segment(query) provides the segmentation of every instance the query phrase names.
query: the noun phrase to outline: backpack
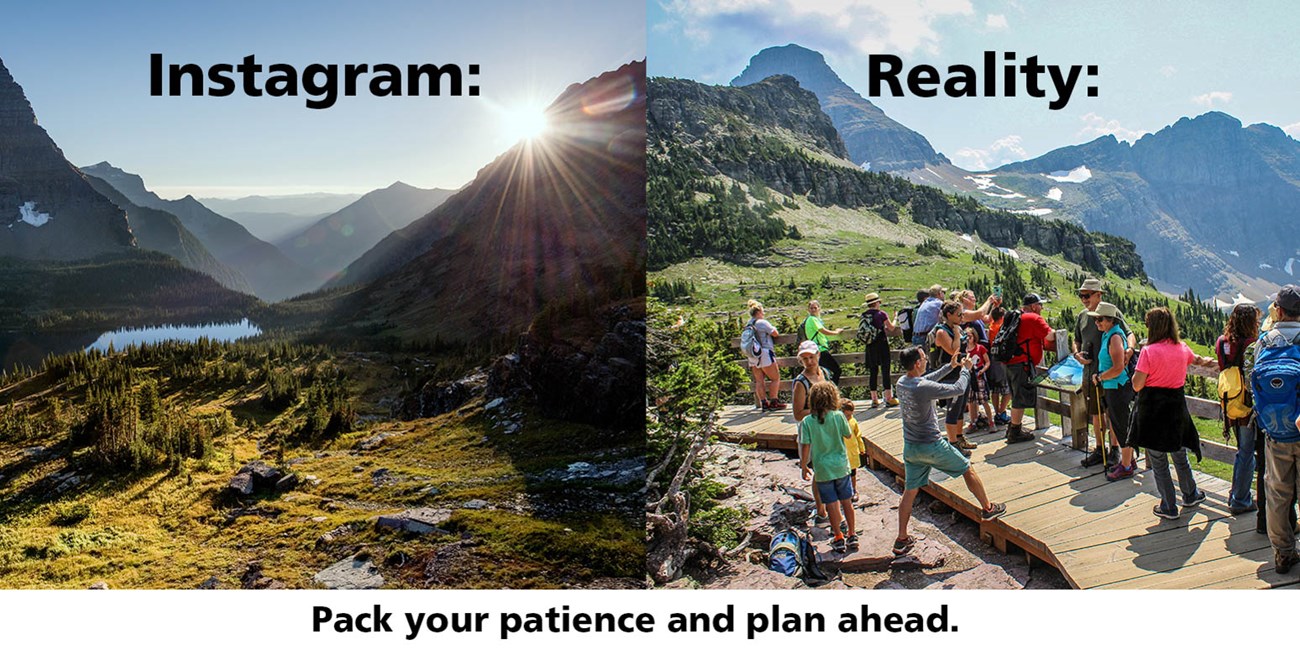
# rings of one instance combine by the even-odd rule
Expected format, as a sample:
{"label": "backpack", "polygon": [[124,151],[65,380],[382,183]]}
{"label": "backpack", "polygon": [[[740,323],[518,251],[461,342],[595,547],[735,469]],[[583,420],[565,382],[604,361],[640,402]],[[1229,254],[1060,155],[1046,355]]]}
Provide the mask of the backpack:
{"label": "backpack", "polygon": [[[1234,420],[1246,418],[1251,414],[1252,409],[1249,403],[1241,367],[1241,353],[1236,361],[1220,372],[1217,379],[1218,393],[1222,409],[1225,431],[1227,431],[1229,420]],[[1223,353],[1222,345],[1219,352]]]}
{"label": "backpack", "polygon": [[798,326],[798,330],[796,346],[807,340],[811,340],[807,332],[807,327],[812,317],[811,315],[800,322]]}
{"label": "backpack", "polygon": [[909,342],[912,336],[915,310],[912,306],[899,310],[897,317],[897,325],[902,331],[904,342]]}
{"label": "backpack", "polygon": [[793,577],[797,577],[807,581],[824,581],[828,578],[819,566],[819,557],[815,548],[807,536],[794,529],[785,529],[773,537],[769,549],[769,569]]}
{"label": "backpack", "polygon": [[1021,344],[1018,330],[1022,312],[1018,310],[1010,310],[1005,313],[1002,325],[996,337],[991,344],[989,352],[993,359],[1003,363],[1009,363],[1011,359],[1025,353]]}
{"label": "backpack", "polygon": [[882,334],[881,330],[874,325],[870,310],[861,314],[856,335],[857,340],[869,346]]}
{"label": "backpack", "polygon": [[934,370],[938,368],[943,351],[938,347],[936,340],[938,331],[941,329],[949,333],[950,338],[959,340],[959,336],[952,331],[951,327],[944,323],[938,323],[927,333],[925,343],[930,370]]}
{"label": "backpack", "polygon": [[752,358],[756,358],[760,356],[762,351],[761,344],[758,338],[756,327],[756,321],[752,320],[743,327],[741,334],[741,349],[743,353]]}
{"label": "backpack", "polygon": [[[1264,346],[1267,336],[1259,340],[1253,372],[1250,377],[1254,400],[1257,426],[1265,432],[1276,442],[1285,443],[1300,441],[1300,434],[1294,422],[1300,411],[1300,335],[1285,346]],[[1268,335],[1276,334],[1276,329]]]}

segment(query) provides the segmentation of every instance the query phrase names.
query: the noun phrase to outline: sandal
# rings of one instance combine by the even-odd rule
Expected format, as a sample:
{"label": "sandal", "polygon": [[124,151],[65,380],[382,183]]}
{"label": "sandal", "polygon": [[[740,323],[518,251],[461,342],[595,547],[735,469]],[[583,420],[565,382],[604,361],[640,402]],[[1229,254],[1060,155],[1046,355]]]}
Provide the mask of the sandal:
{"label": "sandal", "polygon": [[901,540],[895,540],[892,549],[893,554],[896,556],[900,556],[905,554],[911,550],[914,547],[916,540],[910,535]]}

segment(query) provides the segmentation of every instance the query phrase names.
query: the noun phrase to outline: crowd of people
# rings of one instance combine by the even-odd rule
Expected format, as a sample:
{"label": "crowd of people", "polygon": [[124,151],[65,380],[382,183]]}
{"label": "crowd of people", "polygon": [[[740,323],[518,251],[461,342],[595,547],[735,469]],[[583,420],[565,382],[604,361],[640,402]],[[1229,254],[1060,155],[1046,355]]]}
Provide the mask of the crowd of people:
{"label": "crowd of people", "polygon": [[[1233,516],[1263,508],[1277,572],[1286,573],[1300,561],[1296,548],[1295,501],[1300,492],[1300,288],[1290,284],[1278,291],[1266,319],[1254,305],[1235,305],[1210,358],[1198,355],[1181,339],[1175,315],[1166,307],[1151,308],[1143,317],[1147,335],[1141,343],[1116,305],[1106,301],[1104,283],[1089,277],[1077,290],[1081,304],[1068,345],[1072,357],[1083,369],[1082,395],[1097,444],[1080,463],[1085,467],[1103,465],[1107,480],[1118,481],[1136,476],[1139,450],[1146,455],[1160,499],[1152,515],[1171,520],[1207,500],[1191,469],[1188,452],[1201,459],[1200,438],[1189,411],[1185,388],[1189,366],[1218,369],[1225,432],[1236,436],[1237,448],[1228,505]],[[1006,505],[991,501],[969,459],[976,446],[967,434],[1004,428],[1006,444],[1019,444],[1036,439],[1023,425],[1024,410],[1034,407],[1044,351],[1055,346],[1058,334],[1041,315],[1045,299],[1031,292],[1010,310],[997,290],[981,304],[969,289],[950,292],[937,284],[917,294],[917,303],[888,316],[877,293],[866,294],[859,333],[866,332],[864,357],[871,408],[900,407],[903,435],[904,488],[894,553],[905,554],[914,546],[908,528],[913,501],[934,470],[963,479],[989,521],[1006,512]],[[801,470],[813,482],[819,522],[830,523],[835,551],[854,551],[858,544],[853,512],[858,461],[865,448],[854,418],[854,404],[840,393],[841,368],[831,351],[829,338],[845,331],[826,327],[818,301],[812,301],[800,327],[799,372],[792,382],[791,405],[798,429]],[[762,305],[751,300],[747,356],[759,409],[782,410],[774,340],[781,335],[764,316]],[[1252,496],[1257,444],[1264,445],[1264,495]],[[903,376],[891,382],[889,338],[904,340],[898,357]]]}

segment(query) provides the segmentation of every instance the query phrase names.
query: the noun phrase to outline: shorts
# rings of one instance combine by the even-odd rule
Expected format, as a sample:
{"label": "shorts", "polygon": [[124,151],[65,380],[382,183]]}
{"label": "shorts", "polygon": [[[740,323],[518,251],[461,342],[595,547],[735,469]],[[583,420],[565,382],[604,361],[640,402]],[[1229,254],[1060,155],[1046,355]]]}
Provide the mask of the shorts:
{"label": "shorts", "polygon": [[988,372],[982,375],[972,373],[970,386],[968,390],[968,400],[977,404],[981,404],[989,400],[988,379]]}
{"label": "shorts", "polygon": [[1105,389],[1094,383],[1091,379],[1090,371],[1085,369],[1085,378],[1083,388],[1084,397],[1087,413],[1091,418],[1099,415],[1105,410]]}
{"label": "shorts", "polygon": [[951,425],[959,424],[964,420],[966,413],[966,408],[969,391],[955,398],[950,399],[947,408],[947,412],[945,418],[945,423]]}
{"label": "shorts", "polygon": [[765,368],[776,363],[776,359],[774,350],[763,349],[758,357],[747,357],[748,363],[750,368]]}
{"label": "shorts", "polygon": [[928,484],[931,469],[937,469],[953,477],[964,475],[970,468],[969,460],[945,439],[941,439],[933,443],[921,444],[904,441],[903,457],[905,480],[905,490],[918,489]]}
{"label": "shorts", "polygon": [[1013,409],[1035,408],[1037,397],[1037,391],[1033,381],[1037,371],[1032,367],[1026,364],[1007,364],[1007,372],[1010,391],[1012,396],[1011,405]]}
{"label": "shorts", "polygon": [[1002,362],[998,361],[991,361],[989,370],[986,376],[989,386],[989,390],[992,394],[999,395],[1010,394],[1009,385],[1007,379],[1006,365]]}
{"label": "shorts", "polygon": [[849,475],[829,481],[814,483],[823,504],[830,504],[839,501],[852,499],[853,495],[852,482]]}

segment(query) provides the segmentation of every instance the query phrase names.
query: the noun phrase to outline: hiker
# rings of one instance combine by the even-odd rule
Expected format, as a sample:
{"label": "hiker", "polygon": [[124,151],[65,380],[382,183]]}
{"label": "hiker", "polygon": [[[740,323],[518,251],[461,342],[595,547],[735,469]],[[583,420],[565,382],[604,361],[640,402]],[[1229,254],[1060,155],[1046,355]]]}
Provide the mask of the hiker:
{"label": "hiker", "polygon": [[[1130,407],[1134,397],[1132,381],[1127,369],[1127,359],[1131,356],[1130,337],[1121,322],[1120,312],[1114,304],[1106,302],[1098,302],[1094,308],[1086,312],[1099,336],[1099,341],[1095,348],[1096,374],[1084,381],[1095,394],[1104,391],[1104,396],[1100,394],[1095,396],[1105,409],[1105,414],[1112,426],[1111,437],[1112,449],[1118,449],[1117,457],[1106,460],[1108,468],[1106,477],[1109,482],[1131,477],[1136,473],[1135,450],[1129,437]],[[1087,467],[1098,463],[1093,462],[1083,466]],[[1096,457],[1101,460],[1099,452]]]}
{"label": "hiker", "polygon": [[[1005,504],[990,502],[980,479],[968,460],[941,435],[937,425],[936,400],[955,397],[967,391],[973,363],[969,357],[962,360],[954,357],[950,364],[927,375],[928,359],[919,347],[909,346],[900,353],[900,362],[907,373],[897,385],[903,429],[904,490],[899,507],[899,530],[892,550],[895,555],[903,555],[913,548],[915,541],[907,532],[912,508],[918,491],[929,483],[930,470],[937,469],[953,477],[961,476],[982,507],[981,518],[986,521],[994,519],[1006,512]],[[959,368],[959,378],[953,383],[941,383],[940,378]]]}
{"label": "hiker", "polygon": [[[1022,312],[1012,332],[1008,332],[1005,336],[1014,336],[1016,353],[1006,361],[1007,378],[1011,394],[1011,416],[1006,435],[1006,443],[1019,443],[1035,440],[1035,434],[1023,431],[1022,424],[1025,409],[1034,407],[1036,402],[1036,388],[1034,382],[1037,372],[1037,366],[1041,363],[1045,346],[1055,344],[1055,332],[1041,316],[1044,302],[1039,295],[1030,292],[1022,300]],[[1047,422],[1045,414],[1039,414],[1043,422]],[[1010,327],[1010,323],[1004,322],[1003,329]]]}
{"label": "hiker", "polygon": [[[964,355],[966,331],[960,327],[963,311],[961,304],[955,301],[948,301],[941,306],[940,321],[933,329],[931,338],[933,345],[932,353],[936,369],[949,365],[954,358],[960,360]],[[968,440],[963,431],[967,397],[967,392],[963,391],[947,402],[945,421],[946,437],[949,442],[967,456],[978,446]],[[947,381],[952,381],[953,372],[949,372]]]}
{"label": "hiker", "polygon": [[[792,386],[792,408],[795,422],[800,423],[812,412],[810,399],[814,385],[826,382],[826,375],[818,365],[819,351],[815,343],[811,341],[803,341],[797,350],[797,357],[803,368],[802,372],[793,379]],[[817,512],[815,523],[820,524],[828,520],[826,509],[816,489],[812,489]],[[811,459],[805,459],[801,454],[800,463],[811,462]]]}
{"label": "hiker", "polygon": [[[987,349],[990,341],[988,334],[988,324],[989,314],[999,301],[996,296],[990,295],[982,305],[977,306],[975,293],[969,289],[954,291],[954,299],[960,302],[963,308],[962,324],[964,328],[976,334],[976,342]],[[979,415],[978,410],[980,402],[968,400],[967,406],[973,430],[991,430],[994,424],[991,419]],[[986,384],[986,377],[979,377],[982,383]]]}
{"label": "hiker", "polygon": [[1131,445],[1146,449],[1161,500],[1153,509],[1153,514],[1164,519],[1178,519],[1180,514],[1169,469],[1171,455],[1183,496],[1182,507],[1189,508],[1198,505],[1206,499],[1205,493],[1197,487],[1185,450],[1192,449],[1199,463],[1201,456],[1199,436],[1188,411],[1184,388],[1189,364],[1212,368],[1215,360],[1196,355],[1180,338],[1176,320],[1167,307],[1155,307],[1146,312],[1145,321],[1148,332],[1147,342],[1141,350],[1132,382],[1137,395],[1136,406],[1131,425]]}
{"label": "hiker", "polygon": [[[759,408],[763,411],[784,409],[786,405],[778,400],[779,382],[779,371],[776,363],[775,346],[774,342],[779,333],[773,325],[764,318],[764,306],[756,300],[751,300],[747,303],[751,319],[742,330],[742,350],[745,355],[754,380],[754,391]],[[753,338],[760,349],[759,354],[752,355],[745,342],[747,336],[744,329],[751,329]]]}
{"label": "hiker", "polygon": [[926,337],[939,320],[939,312],[942,305],[945,291],[941,285],[935,284],[927,292],[926,297],[916,310],[912,338],[912,344],[920,346],[924,344]]}
{"label": "hiker", "polygon": [[859,542],[857,535],[852,500],[853,495],[848,455],[846,444],[852,433],[844,416],[838,409],[842,398],[834,383],[823,382],[813,385],[809,401],[811,410],[800,422],[798,439],[800,446],[800,468],[804,480],[813,479],[814,492],[827,507],[833,534],[832,549],[839,553],[858,550]]}
{"label": "hiker", "polygon": [[[1010,416],[1007,410],[1011,400],[1010,388],[1007,380],[1006,367],[1005,363],[991,356],[988,374],[988,380],[994,414],[993,425],[1008,425],[1010,421]],[[1002,325],[1006,311],[1002,306],[998,305],[991,310],[988,331],[989,342],[995,340]]]}
{"label": "hiker", "polygon": [[[974,362],[972,373],[970,389],[968,393],[968,405],[971,410],[972,420],[966,433],[972,434],[978,431],[991,430],[993,421],[993,416],[989,401],[988,378],[987,374],[990,367],[989,356],[986,347],[979,342],[977,329],[969,323],[964,326],[968,334],[967,339],[966,353]],[[978,408],[984,409],[984,416],[976,418]]]}
{"label": "hiker", "polygon": [[1270,311],[1273,327],[1259,337],[1247,354],[1246,369],[1253,391],[1255,422],[1258,430],[1266,435],[1265,447],[1264,508],[1268,535],[1275,553],[1275,568],[1278,573],[1288,573],[1300,560],[1296,550],[1296,536],[1292,515],[1300,474],[1300,397],[1300,374],[1295,367],[1300,361],[1300,286],[1286,285],[1279,290]]}
{"label": "hiker", "polygon": [[[1120,452],[1119,432],[1112,429],[1109,436],[1110,449],[1105,451],[1100,443],[1106,430],[1101,395],[1103,390],[1092,383],[1093,376],[1097,374],[1103,332],[1099,330],[1092,314],[1096,312],[1103,299],[1104,285],[1099,279],[1086,278],[1078,289],[1078,296],[1084,307],[1076,318],[1075,334],[1071,342],[1071,349],[1074,359],[1082,365],[1084,369],[1082,391],[1087,412],[1092,421],[1094,436],[1099,444],[1081,463],[1084,468],[1103,463],[1108,467],[1114,467],[1119,460]],[[1136,340],[1122,314],[1116,309],[1115,321],[1127,338],[1127,350],[1136,349]],[[1119,365],[1127,365],[1126,357]]]}
{"label": "hiker", "polygon": [[846,444],[849,462],[853,496],[851,501],[858,502],[857,470],[861,465],[861,456],[866,453],[865,443],[862,438],[859,425],[854,416],[855,406],[851,399],[841,399],[840,409],[847,421],[851,432],[851,436]]}
{"label": "hiker", "polygon": [[841,369],[830,350],[828,336],[838,336],[843,332],[843,328],[833,330],[827,329],[820,315],[822,311],[818,300],[811,300],[807,307],[809,315],[802,323],[803,333],[803,338],[813,341],[818,347],[820,359],[818,364],[830,372],[832,382],[838,386],[841,374]]}
{"label": "hiker", "polygon": [[902,333],[904,344],[910,343],[912,339],[916,312],[919,307],[929,295],[927,291],[917,291],[915,303],[899,310],[896,316],[896,324]]}
{"label": "hiker", "polygon": [[[1214,350],[1220,375],[1218,383],[1221,393],[1230,380],[1229,375],[1240,393],[1241,408],[1252,408],[1252,401],[1244,370],[1246,351],[1258,338],[1260,312],[1256,306],[1248,304],[1238,304],[1233,308],[1222,334],[1216,341]],[[1224,408],[1223,417],[1225,436],[1235,435],[1237,442],[1237,453],[1234,460],[1231,487],[1228,504],[1233,516],[1256,511],[1257,507],[1251,494],[1251,484],[1255,476],[1256,464],[1255,460],[1256,436],[1250,413],[1230,415],[1227,400],[1222,400]]]}
{"label": "hiker", "polygon": [[890,367],[891,363],[888,337],[899,335],[901,330],[895,322],[891,322],[886,313],[879,309],[882,301],[876,292],[866,294],[864,304],[867,308],[863,315],[863,319],[869,322],[879,333],[872,342],[865,345],[865,356],[866,372],[869,378],[869,389],[872,401],[871,408],[878,408],[881,404],[878,398],[878,377],[883,379],[884,404],[886,408],[897,406],[898,402],[893,395]]}

